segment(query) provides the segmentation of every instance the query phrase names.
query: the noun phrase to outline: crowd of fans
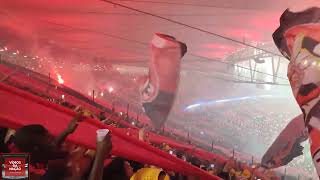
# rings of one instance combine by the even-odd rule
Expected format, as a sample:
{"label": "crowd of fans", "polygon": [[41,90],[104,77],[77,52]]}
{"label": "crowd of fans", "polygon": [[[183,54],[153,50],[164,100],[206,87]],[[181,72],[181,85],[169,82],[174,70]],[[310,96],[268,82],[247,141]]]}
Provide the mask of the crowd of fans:
{"label": "crowd of fans", "polygon": [[[257,152],[251,154],[262,154],[272,143],[292,118],[296,117],[295,111],[293,111],[294,107],[285,104],[286,101],[276,101],[271,99],[267,101],[258,99],[253,101],[239,102],[232,104],[233,103],[228,104],[228,107],[214,107],[204,113],[203,111],[195,112],[191,115],[188,116],[191,127],[199,127],[201,124],[201,129],[207,130],[209,133],[210,131],[221,133],[227,132],[222,139],[218,141],[215,138],[214,144],[241,152],[252,152],[254,148]],[[293,160],[288,166],[293,168],[300,169],[311,174],[315,171],[314,170],[312,159],[309,154],[309,148],[306,147],[303,155]],[[210,119],[210,123],[215,124],[215,126],[209,126],[208,122],[200,121],[196,121],[195,119],[201,117],[204,119]],[[250,137],[260,137],[258,142],[253,141],[247,142],[243,141]],[[275,112],[268,109],[272,110],[275,103],[284,108]],[[192,136],[198,135],[201,138],[206,138],[206,136],[202,136],[199,134],[192,134]],[[251,160],[250,154],[245,160]],[[177,124],[176,127],[182,126],[181,124]],[[263,106],[257,106],[257,104],[263,104]],[[191,122],[197,122],[192,125]],[[259,143],[259,145],[255,145],[255,143]],[[224,118],[224,121],[220,120]],[[260,146],[260,152],[258,150]]]}
{"label": "crowd of fans", "polygon": [[[148,140],[148,133],[153,133],[170,138],[183,143],[198,146],[187,138],[168,131],[156,129],[151,126],[141,123],[138,119],[130,117],[127,113],[117,112],[113,109],[108,113],[103,112],[95,114],[89,110],[71,103],[64,98],[56,99],[51,97],[44,92],[38,92],[30,87],[26,87],[19,84],[8,81],[3,82],[18,88],[24,90],[58,104],[71,109],[78,113],[65,130],[58,137],[53,137],[44,126],[36,124],[25,126],[19,129],[15,130],[4,127],[0,128],[0,152],[12,153],[19,152],[31,153],[31,179],[88,179],[92,180],[101,179],[112,179],[116,180],[129,179],[137,180],[149,177],[149,179],[175,179],[179,180],[190,179],[197,179],[197,177],[188,177],[177,173],[164,170],[159,167],[139,163],[110,155],[112,145],[109,134],[103,141],[97,143],[97,150],[86,149],[75,144],[65,142],[66,137],[75,131],[78,122],[84,117],[90,117],[106,124],[119,128],[124,128],[128,129],[134,127],[140,129],[139,135],[135,137],[143,141],[185,161],[223,179],[266,179],[278,179],[274,173],[264,168],[257,164],[248,165],[237,160],[233,157],[221,162],[214,159],[201,159],[191,154],[178,149],[173,149],[167,144],[154,144]],[[257,177],[255,172],[263,173],[265,177]],[[129,130],[127,135],[132,136]]]}
{"label": "crowd of fans", "polygon": [[[112,114],[107,117],[102,113],[95,115],[88,110],[77,107],[61,99],[58,100],[50,98],[49,100],[75,110],[81,112],[81,116],[75,117],[66,130],[61,133],[58,137],[54,138],[50,136],[46,128],[40,125],[33,125],[22,127],[13,134],[14,130],[3,128],[2,131],[3,136],[1,140],[2,144],[1,152],[27,152],[31,154],[31,160],[34,172],[32,177],[37,178],[44,177],[56,179],[72,178],[73,179],[86,179],[90,178],[90,172],[96,172],[92,174],[99,174],[94,166],[95,162],[105,158],[98,153],[109,154],[111,146],[110,140],[104,140],[107,142],[97,144],[97,151],[89,150],[77,146],[73,144],[63,143],[66,136],[74,131],[76,127],[76,122],[83,116],[88,116],[100,120],[109,125],[122,128],[127,128],[123,123],[112,121],[112,116],[124,116],[123,121],[133,122],[134,125],[148,131],[153,129],[129,118],[119,113]],[[194,165],[222,178],[231,177],[235,177],[247,179],[253,177],[250,170],[246,169],[242,169],[242,165],[234,161],[229,161],[224,164],[220,164],[217,162],[212,162],[201,160],[186,154],[184,152],[172,149],[166,144],[154,145],[175,156],[184,159]],[[102,171],[103,177],[109,178],[115,176],[119,179],[118,175],[113,174],[114,170],[106,170],[109,168],[119,169],[119,164],[125,167],[123,171],[122,175],[129,174],[128,161],[121,159],[117,157],[111,162],[109,166],[104,167]],[[138,172],[139,176],[143,176],[141,171],[157,171],[162,172],[158,168],[142,165],[138,167],[149,167]],[[139,133],[140,139],[148,142],[147,133]],[[172,133],[158,131],[156,133],[168,136],[173,136]],[[175,179],[182,175],[175,176],[173,172],[168,172],[172,180]],[[131,162],[136,165],[140,163],[135,162]],[[42,97],[48,98],[46,95]],[[127,175],[127,178],[132,175]],[[112,167],[117,165],[118,167]],[[67,165],[67,167],[62,166]]]}
{"label": "crowd of fans", "polygon": [[[1,128],[1,152],[12,153],[20,153],[18,152],[30,153],[31,157],[31,179],[110,179],[118,180],[125,179],[131,179],[136,180],[148,177],[152,179],[166,179],[189,179],[195,179],[195,177],[187,177],[171,172],[166,172],[159,168],[142,164],[117,157],[111,157],[109,163],[105,165],[104,160],[110,153],[112,145],[110,140],[111,136],[107,136],[102,142],[97,142],[97,147],[96,151],[84,148],[71,143],[64,142],[65,138],[70,134],[75,131],[78,121],[86,114],[82,110],[71,122],[67,128],[56,137],[52,136],[45,127],[37,124],[25,126],[16,131],[11,129]],[[165,144],[162,144],[159,148],[200,168],[207,171],[213,175],[216,175],[224,179],[251,179],[254,177],[249,169],[231,159],[223,165],[216,162],[204,161],[188,155],[181,151],[175,151]]]}

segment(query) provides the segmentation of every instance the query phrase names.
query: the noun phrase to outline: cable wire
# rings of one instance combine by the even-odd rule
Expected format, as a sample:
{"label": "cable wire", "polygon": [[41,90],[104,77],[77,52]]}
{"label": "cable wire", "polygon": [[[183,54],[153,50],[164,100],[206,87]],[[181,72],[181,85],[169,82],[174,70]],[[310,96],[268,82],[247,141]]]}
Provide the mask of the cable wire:
{"label": "cable wire", "polygon": [[242,66],[235,64],[227,62],[226,62],[219,60],[206,57],[189,53],[189,55],[195,57],[208,60],[211,61],[213,61],[229,65],[236,66],[238,68],[249,70],[253,72],[254,72],[270,76],[281,79],[285,80],[289,80],[288,79],[283,77],[277,76],[267,73],[251,69],[247,67]]}
{"label": "cable wire", "polygon": [[[117,39],[133,43],[145,46],[148,46],[149,44],[145,42],[141,42],[137,40],[134,40],[126,38],[112,34],[107,33],[99,31],[83,28],[75,27],[68,25],[58,23],[50,21],[40,20],[47,23],[64,27],[84,31],[90,32],[103,35],[108,37]],[[270,76],[281,79],[288,80],[287,78],[277,76],[267,73],[250,69],[250,68],[242,66],[235,64],[230,63],[221,61],[221,60],[214,59],[202,56],[193,54],[191,53],[187,53],[191,56],[203,59],[205,59],[210,61],[214,61],[220,63],[236,66],[239,68],[249,70],[253,72],[254,72]],[[4,13],[5,15],[10,17],[11,18],[9,14],[5,13]],[[107,1],[105,0],[104,0],[102,1]]]}
{"label": "cable wire", "polygon": [[[148,46],[149,44],[150,43],[143,42],[136,40],[125,38],[121,36],[116,35],[98,31],[88,29],[84,28],[73,27],[73,26],[62,24],[50,21],[44,21],[51,24],[52,24],[61,26],[74,29],[90,32],[97,33],[101,34],[105,36],[121,40],[145,46]],[[285,80],[289,80],[286,78],[277,76],[267,73],[251,69],[247,67],[242,66],[235,64],[227,62],[224,62],[220,60],[216,59],[214,59],[198,55],[192,53],[188,53],[188,55],[198,58],[204,59],[210,61],[212,61],[224,64],[235,66],[242,69],[250,70],[250,71],[262,74],[273,77]]]}
{"label": "cable wire", "polygon": [[157,4],[173,5],[186,6],[198,7],[213,8],[223,9],[240,10],[257,10],[258,12],[258,9],[244,8],[237,8],[230,6],[222,6],[212,5],[200,4],[188,3],[184,3],[168,2],[154,1],[138,0],[118,0],[125,2],[125,1],[130,2],[146,3]]}
{"label": "cable wire", "polygon": [[117,6],[119,6],[128,9],[138,12],[155,17],[176,24],[192,29],[205,33],[221,38],[227,40],[243,45],[259,50],[266,52],[273,55],[283,57],[282,55],[275,53],[271,51],[266,50],[262,48],[257,47],[247,43],[228,37],[215,33],[209,31],[196,27],[180,22],[169,18],[164,17],[151,13],[144,11],[131,7],[118,3],[112,1],[106,0],[100,0]]}

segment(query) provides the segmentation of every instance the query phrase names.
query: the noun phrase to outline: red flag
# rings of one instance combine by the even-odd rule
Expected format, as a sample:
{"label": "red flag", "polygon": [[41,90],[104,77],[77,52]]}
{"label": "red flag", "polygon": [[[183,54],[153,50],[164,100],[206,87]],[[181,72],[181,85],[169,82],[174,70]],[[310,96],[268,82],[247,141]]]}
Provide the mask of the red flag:
{"label": "red flag", "polygon": [[150,118],[154,125],[158,128],[162,127],[167,119],[167,118],[172,107],[177,90],[180,77],[180,61],[182,57],[183,57],[187,50],[187,46],[185,44],[178,41],[173,37],[167,35],[159,34],[155,34],[153,39],[151,45],[152,54],[149,66],[149,74],[148,78],[143,87],[141,91],[141,98],[144,109],[146,114]]}

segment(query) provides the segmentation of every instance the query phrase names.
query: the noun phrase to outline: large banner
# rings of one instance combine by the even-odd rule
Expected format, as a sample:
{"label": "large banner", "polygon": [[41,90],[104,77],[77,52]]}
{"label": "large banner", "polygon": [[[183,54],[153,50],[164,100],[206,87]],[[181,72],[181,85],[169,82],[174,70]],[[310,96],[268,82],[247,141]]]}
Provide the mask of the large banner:
{"label": "large banner", "polygon": [[[67,140],[73,143],[78,144],[84,147],[92,149],[96,149],[96,129],[109,129],[112,134],[112,154],[118,156],[137,161],[142,163],[155,165],[164,169],[182,173],[182,174],[194,176],[198,176],[204,179],[212,180],[219,179],[198,168],[162,151],[126,134],[126,129],[117,128],[103,124],[104,123],[88,118],[84,121],[79,123],[79,125],[74,133],[68,136]],[[58,135],[67,126],[71,119],[75,116],[75,112],[71,110],[31,94],[9,86],[0,83],[0,98],[1,102],[6,102],[5,106],[1,106],[0,115],[0,122],[1,126],[15,129],[25,125],[36,124],[40,124],[47,128],[51,134]]]}
{"label": "large banner", "polygon": [[156,128],[162,127],[167,119],[173,104],[177,92],[180,75],[180,65],[181,59],[187,51],[187,45],[178,41],[173,37],[167,35],[159,34],[155,34],[153,39],[151,43],[151,58],[149,66],[149,75],[141,89],[141,99],[143,107],[145,112],[152,122]]}
{"label": "large banner", "polygon": [[280,19],[280,26],[273,35],[274,41],[280,51],[290,62],[288,68],[288,76],[292,89],[294,95],[304,115],[304,121],[305,125],[308,130],[311,147],[311,153],[318,175],[320,171],[320,100],[320,86],[320,32],[320,8],[313,7],[303,11],[295,13],[287,10],[283,13]]}

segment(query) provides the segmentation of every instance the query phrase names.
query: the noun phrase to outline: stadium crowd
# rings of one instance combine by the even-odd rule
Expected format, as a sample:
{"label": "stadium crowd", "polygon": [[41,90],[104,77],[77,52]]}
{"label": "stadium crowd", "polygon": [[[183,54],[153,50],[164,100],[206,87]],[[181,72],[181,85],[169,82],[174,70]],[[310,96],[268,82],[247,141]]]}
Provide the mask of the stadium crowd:
{"label": "stadium crowd", "polygon": [[[116,112],[114,108],[110,109],[110,112],[101,112],[97,114],[85,108],[69,102],[63,97],[59,98],[54,98],[44,92],[39,92],[31,86],[27,87],[13,81],[8,81],[4,78],[3,83],[28,92],[77,112],[77,116],[73,118],[68,127],[54,138],[44,126],[37,124],[28,125],[15,130],[5,127],[1,127],[0,140],[0,152],[9,153],[15,153],[22,152],[31,154],[30,174],[32,179],[88,179],[92,180],[101,179],[115,180],[128,179],[136,180],[143,179],[172,179],[182,180],[201,179],[197,177],[186,176],[151,165],[144,164],[119,157],[112,156],[110,153],[112,148],[111,138],[112,134],[107,135],[103,141],[97,141],[97,149],[95,150],[85,148],[65,141],[66,137],[74,132],[77,127],[77,123],[86,117],[89,117],[115,127],[127,129],[127,135],[136,138],[160,149],[193,165],[223,179],[279,179],[273,172],[257,164],[246,164],[233,157],[229,157],[222,161],[215,159],[203,159],[188,152],[170,147],[170,145],[165,143],[157,144],[149,141],[149,134],[153,133],[173,140],[185,144],[201,147],[187,138],[176,134],[171,131],[160,130],[146,124],[141,123],[137,118],[130,117],[128,113]],[[132,133],[131,129],[138,129],[139,133]],[[32,76],[32,73],[27,75]]]}

